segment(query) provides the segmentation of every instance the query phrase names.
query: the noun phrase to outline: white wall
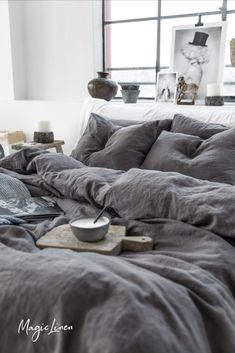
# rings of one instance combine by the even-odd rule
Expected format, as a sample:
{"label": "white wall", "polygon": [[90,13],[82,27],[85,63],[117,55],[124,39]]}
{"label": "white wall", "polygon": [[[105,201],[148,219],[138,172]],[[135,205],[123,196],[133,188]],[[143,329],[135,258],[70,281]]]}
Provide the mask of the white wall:
{"label": "white wall", "polygon": [[18,101],[8,102],[0,101],[0,130],[23,130],[26,134],[28,140],[32,140],[37,120],[49,120],[51,124],[56,139],[64,139],[66,143],[64,149],[66,153],[70,153],[78,140],[80,129],[80,111],[83,100],[88,96],[87,87],[87,82],[96,76],[96,71],[102,70],[102,31],[101,0],[82,0],[70,1],[60,0],[26,1],[10,0],[9,4],[10,26],[15,97]]}
{"label": "white wall", "polygon": [[14,99],[26,99],[27,94],[26,91],[26,43],[24,34],[25,30],[24,25],[24,16],[22,5],[22,1],[8,1],[9,8],[10,28],[11,47],[12,57],[13,82],[14,90]]}
{"label": "white wall", "polygon": [[0,99],[13,99],[14,94],[13,89],[12,63],[11,50],[10,36],[9,25],[9,19],[8,2],[3,0],[4,1],[0,1],[0,59]]}
{"label": "white wall", "polygon": [[60,139],[65,141],[65,144],[63,148],[65,153],[70,154],[72,149],[74,148],[80,135],[81,125],[81,115],[80,111],[81,107],[81,103],[75,102],[68,102],[22,101],[7,101],[3,102],[0,102],[0,130],[9,130],[13,131],[20,130],[24,131],[26,134],[27,141],[32,141],[33,133],[36,129],[38,120],[49,120],[53,131],[55,139]]}
{"label": "white wall", "polygon": [[21,1],[15,0],[9,2],[14,72],[14,79],[16,99],[22,99],[64,101],[82,101],[87,95],[87,82],[94,77],[96,69],[101,69],[102,57],[102,33],[101,10],[101,1],[83,0],[73,1],[67,0],[47,0]]}

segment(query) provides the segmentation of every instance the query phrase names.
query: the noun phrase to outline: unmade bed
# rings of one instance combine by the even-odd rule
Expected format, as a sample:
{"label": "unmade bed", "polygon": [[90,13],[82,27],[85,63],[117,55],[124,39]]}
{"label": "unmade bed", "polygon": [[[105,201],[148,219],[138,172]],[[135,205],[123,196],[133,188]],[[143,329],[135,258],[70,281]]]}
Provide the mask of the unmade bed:
{"label": "unmade bed", "polygon": [[[86,130],[70,157],[36,149],[25,149],[0,160],[0,176],[16,180],[33,196],[51,195],[66,213],[54,219],[36,223],[19,223],[13,220],[0,226],[0,304],[1,312],[0,335],[0,351],[6,353],[56,352],[103,353],[189,353],[231,353],[235,351],[235,250],[233,246],[235,235],[235,130],[221,125],[205,124],[177,114],[172,121],[167,119],[148,122],[112,122],[96,114],[91,114]],[[80,253],[70,250],[48,249],[40,250],[34,243],[48,231],[76,217],[87,215],[94,216],[106,205],[112,224],[126,225],[127,236],[146,235],[153,239],[154,247],[152,251],[137,253],[124,252],[119,256],[108,256],[92,253]]]}

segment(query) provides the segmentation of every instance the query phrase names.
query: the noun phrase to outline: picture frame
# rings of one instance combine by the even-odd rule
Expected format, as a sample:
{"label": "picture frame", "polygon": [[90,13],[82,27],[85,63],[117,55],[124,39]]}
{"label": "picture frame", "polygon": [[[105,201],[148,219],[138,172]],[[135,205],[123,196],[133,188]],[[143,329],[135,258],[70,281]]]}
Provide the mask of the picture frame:
{"label": "picture frame", "polygon": [[156,101],[159,102],[174,103],[176,98],[176,91],[177,79],[178,77],[177,72],[158,72],[157,74],[156,89]]}
{"label": "picture frame", "polygon": [[186,83],[193,83],[198,86],[197,95],[197,99],[204,100],[206,95],[206,87],[208,83],[216,83],[221,84],[223,80],[223,76],[225,53],[225,48],[227,29],[227,22],[220,22],[216,23],[209,23],[199,27],[194,25],[172,27],[172,34],[171,57],[170,71],[178,72],[178,78],[183,76]]}

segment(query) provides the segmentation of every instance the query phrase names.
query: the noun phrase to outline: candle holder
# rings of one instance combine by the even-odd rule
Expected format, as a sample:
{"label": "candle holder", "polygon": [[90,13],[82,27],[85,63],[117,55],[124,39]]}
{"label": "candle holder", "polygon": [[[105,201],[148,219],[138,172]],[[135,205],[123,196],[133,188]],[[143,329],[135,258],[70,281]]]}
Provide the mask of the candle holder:
{"label": "candle holder", "polygon": [[224,97],[222,96],[206,96],[205,99],[205,105],[210,106],[223,106],[224,104]]}
{"label": "candle holder", "polygon": [[35,131],[34,134],[34,139],[33,137],[34,142],[39,143],[50,143],[54,142],[54,133],[51,131],[47,132],[43,132]]}

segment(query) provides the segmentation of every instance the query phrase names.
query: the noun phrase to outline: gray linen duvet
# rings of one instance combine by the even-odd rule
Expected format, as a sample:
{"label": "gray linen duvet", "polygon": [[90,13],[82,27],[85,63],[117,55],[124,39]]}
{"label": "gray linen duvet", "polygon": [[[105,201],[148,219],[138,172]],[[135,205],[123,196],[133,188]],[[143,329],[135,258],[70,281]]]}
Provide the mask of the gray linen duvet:
{"label": "gray linen duvet", "polygon": [[[199,180],[176,173],[132,169],[126,172],[102,168],[91,168],[62,155],[25,150],[0,162],[0,172],[14,176],[24,182],[33,195],[52,194],[67,213],[53,220],[35,224],[0,226],[0,352],[7,353],[143,353],[231,353],[235,352],[235,250],[230,243],[235,237],[235,186]],[[113,222],[127,225],[128,235],[150,235],[154,241],[154,250],[144,253],[125,253],[118,257],[112,257],[89,253],[78,253],[67,250],[50,249],[40,250],[35,246],[35,240],[53,227],[65,223],[74,216],[88,214],[95,215],[103,205],[110,206]]]}

